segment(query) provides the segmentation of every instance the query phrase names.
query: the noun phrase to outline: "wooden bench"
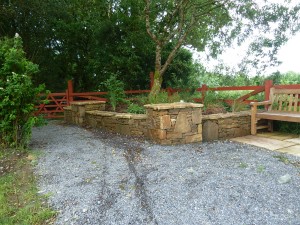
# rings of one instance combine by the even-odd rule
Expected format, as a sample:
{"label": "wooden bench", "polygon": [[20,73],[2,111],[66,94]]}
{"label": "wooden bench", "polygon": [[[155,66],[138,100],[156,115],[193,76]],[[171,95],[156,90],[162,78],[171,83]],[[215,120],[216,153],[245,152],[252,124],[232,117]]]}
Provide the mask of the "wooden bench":
{"label": "wooden bench", "polygon": [[[273,120],[282,121],[293,122],[300,123],[300,89],[275,89],[274,87],[270,89],[270,100],[261,102],[250,102],[251,108],[251,134],[254,135],[256,134],[258,129],[268,128],[269,131],[273,131]],[[261,119],[268,119],[268,126],[257,126],[257,122]],[[257,106],[264,106],[268,109],[262,112],[258,111]]]}

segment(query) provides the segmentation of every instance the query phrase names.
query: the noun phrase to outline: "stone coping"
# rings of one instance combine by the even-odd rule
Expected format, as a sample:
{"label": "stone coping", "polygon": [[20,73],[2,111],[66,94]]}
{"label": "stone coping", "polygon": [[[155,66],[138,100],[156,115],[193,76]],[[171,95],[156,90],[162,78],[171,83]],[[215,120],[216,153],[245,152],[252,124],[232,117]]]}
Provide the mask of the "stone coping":
{"label": "stone coping", "polygon": [[107,111],[93,110],[91,111],[86,111],[86,114],[94,115],[109,116],[107,117],[112,116],[113,116],[117,114],[118,113]]}
{"label": "stone coping", "polygon": [[203,104],[189,103],[181,102],[178,102],[174,103],[170,103],[154,104],[150,104],[144,105],[145,108],[149,108],[155,110],[161,110],[174,109],[191,108],[202,108],[203,106]]}
{"label": "stone coping", "polygon": [[85,113],[92,115],[96,115],[105,116],[110,117],[108,116],[113,116],[117,118],[124,119],[147,119],[147,115],[145,114],[140,114],[124,113],[119,113],[106,111],[92,110],[93,111],[88,111]]}
{"label": "stone coping", "polygon": [[66,106],[62,108],[65,110],[71,110],[71,106]]}
{"label": "stone coping", "polygon": [[226,118],[234,118],[244,116],[249,116],[251,115],[251,111],[241,111],[241,112],[225,113],[214,114],[206,115],[202,115],[202,120],[214,120]]}
{"label": "stone coping", "polygon": [[107,102],[103,101],[74,101],[69,104],[74,105],[80,105],[78,106],[85,105],[89,105],[100,104],[104,104]]}

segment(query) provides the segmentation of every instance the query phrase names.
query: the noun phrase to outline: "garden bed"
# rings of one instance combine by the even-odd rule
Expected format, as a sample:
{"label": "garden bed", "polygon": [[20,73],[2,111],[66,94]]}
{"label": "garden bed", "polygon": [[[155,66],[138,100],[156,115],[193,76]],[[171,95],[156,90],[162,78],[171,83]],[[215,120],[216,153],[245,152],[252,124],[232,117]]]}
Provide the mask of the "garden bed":
{"label": "garden bed", "polygon": [[249,111],[230,113],[222,113],[206,115],[202,115],[202,104],[187,103],[150,104],[145,106],[147,113],[143,114],[122,113],[105,111],[106,107],[103,102],[94,102],[89,103],[87,102],[76,102],[72,103],[71,107],[65,107],[65,121],[68,123],[97,128],[103,128],[109,131],[131,136],[140,136],[153,140],[157,143],[171,145],[223,139],[228,139],[241,136],[250,135],[251,120]]}

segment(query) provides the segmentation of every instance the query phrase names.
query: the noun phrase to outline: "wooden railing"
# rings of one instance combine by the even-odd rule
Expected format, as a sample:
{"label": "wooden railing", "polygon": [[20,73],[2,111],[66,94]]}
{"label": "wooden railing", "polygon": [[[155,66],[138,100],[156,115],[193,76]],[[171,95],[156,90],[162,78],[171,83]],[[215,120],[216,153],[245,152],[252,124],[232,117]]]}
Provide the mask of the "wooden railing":
{"label": "wooden railing", "polygon": [[[91,92],[79,93],[73,92],[73,85],[72,81],[68,81],[68,87],[65,93],[51,93],[47,95],[41,95],[41,99],[45,100],[47,101],[36,106],[38,110],[37,109],[36,115],[42,115],[46,118],[63,118],[63,107],[69,106],[72,101],[96,100],[103,101],[108,101],[104,96],[108,93],[106,92]],[[270,88],[273,87],[273,83],[272,80],[267,80],[264,85],[260,86],[239,86],[217,87],[209,87],[204,84],[199,88],[196,89],[196,91],[201,93],[201,98],[195,98],[194,101],[202,103],[205,101],[205,97],[208,91],[250,91],[250,92],[236,99],[221,99],[230,105],[237,101],[241,103],[248,104],[253,100],[249,100],[249,98],[260,93],[264,92],[265,100],[269,100]],[[295,89],[300,88],[300,83],[295,85],[274,85],[276,88]],[[149,90],[129,90],[124,93],[130,95],[135,94],[142,94],[151,92]],[[184,91],[178,89],[168,88],[164,91],[167,91],[169,96],[177,92]],[[151,86],[153,83],[153,73],[150,73]]]}

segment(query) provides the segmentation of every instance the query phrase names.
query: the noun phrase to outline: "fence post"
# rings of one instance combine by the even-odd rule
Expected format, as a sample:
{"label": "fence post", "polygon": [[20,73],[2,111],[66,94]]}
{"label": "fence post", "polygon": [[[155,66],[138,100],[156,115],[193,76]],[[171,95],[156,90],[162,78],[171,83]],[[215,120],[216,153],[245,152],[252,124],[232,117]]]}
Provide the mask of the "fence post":
{"label": "fence post", "polygon": [[268,101],[269,99],[270,94],[270,90],[273,85],[273,81],[271,80],[266,80],[264,85],[265,87],[265,101]]}
{"label": "fence post", "polygon": [[207,85],[206,84],[202,84],[201,91],[202,95],[202,99],[201,100],[203,104],[205,99],[206,93],[206,92],[208,89]]}
{"label": "fence post", "polygon": [[73,95],[73,84],[72,80],[68,80],[68,87],[67,92],[68,90],[67,101],[68,101],[67,104],[69,105],[71,101],[73,101],[74,100]]}
{"label": "fence post", "polygon": [[154,82],[154,73],[152,72],[151,71],[149,75],[150,77],[150,91],[152,89]]}

